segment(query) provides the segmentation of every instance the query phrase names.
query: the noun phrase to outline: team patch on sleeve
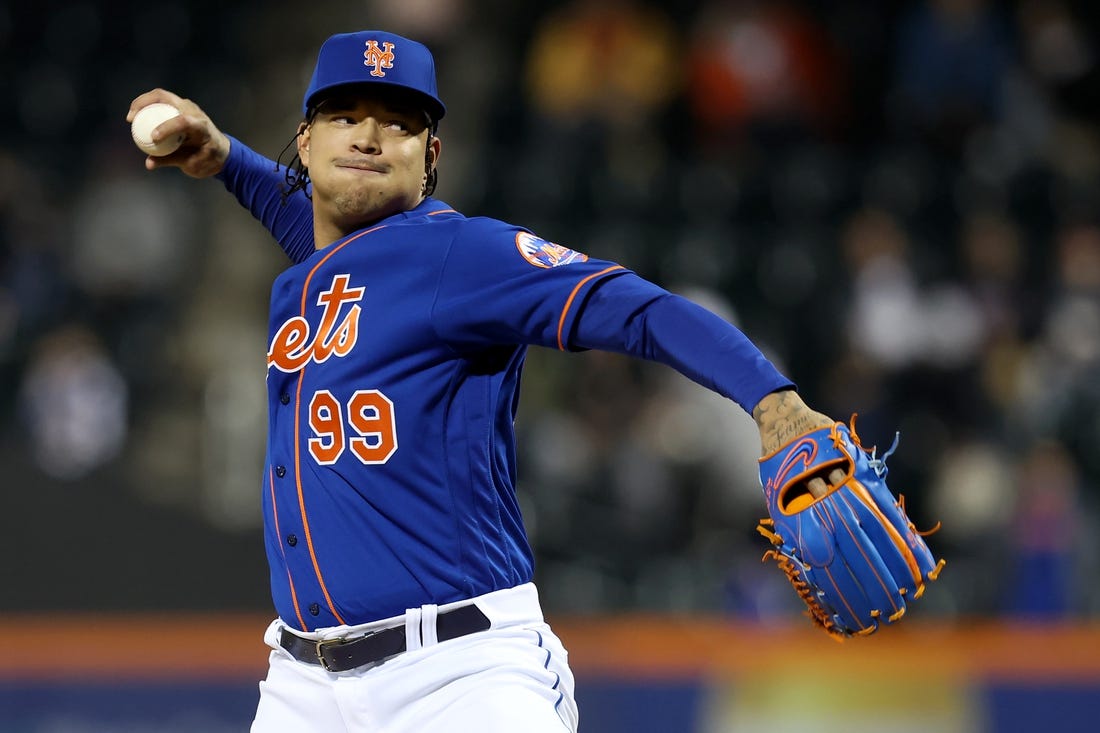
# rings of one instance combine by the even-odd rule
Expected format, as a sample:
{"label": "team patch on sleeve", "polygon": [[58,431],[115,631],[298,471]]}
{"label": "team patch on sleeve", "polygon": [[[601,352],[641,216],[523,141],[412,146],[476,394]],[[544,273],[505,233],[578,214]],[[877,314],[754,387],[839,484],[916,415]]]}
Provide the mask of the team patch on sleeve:
{"label": "team patch on sleeve", "polygon": [[517,248],[522,256],[532,265],[542,268],[550,268],[570,264],[574,262],[584,262],[588,260],[588,256],[584,254],[545,240],[527,232],[521,231],[516,234],[515,240]]}

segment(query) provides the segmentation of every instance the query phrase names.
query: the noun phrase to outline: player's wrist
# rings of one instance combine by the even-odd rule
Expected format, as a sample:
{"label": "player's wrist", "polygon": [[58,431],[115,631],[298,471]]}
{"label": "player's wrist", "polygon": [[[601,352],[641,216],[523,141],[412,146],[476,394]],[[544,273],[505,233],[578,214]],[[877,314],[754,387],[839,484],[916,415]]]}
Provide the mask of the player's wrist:
{"label": "player's wrist", "polygon": [[756,422],[761,436],[762,454],[768,455],[800,436],[819,428],[832,425],[834,421],[827,416],[808,407],[797,392],[792,387],[770,393],[761,399],[751,413]]}

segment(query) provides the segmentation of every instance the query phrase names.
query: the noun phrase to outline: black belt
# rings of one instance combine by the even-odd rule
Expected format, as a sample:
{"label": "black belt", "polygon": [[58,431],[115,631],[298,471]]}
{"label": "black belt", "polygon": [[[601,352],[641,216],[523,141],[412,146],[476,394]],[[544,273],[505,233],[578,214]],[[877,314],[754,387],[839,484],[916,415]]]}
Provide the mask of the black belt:
{"label": "black belt", "polygon": [[[351,640],[335,639],[319,641],[307,639],[297,635],[285,627],[281,630],[279,644],[298,661],[318,665],[331,672],[347,671],[397,655],[406,651],[406,629],[403,625],[380,630]],[[441,642],[489,629],[491,625],[490,621],[476,605],[468,605],[446,612],[439,613],[436,620],[437,639]]]}

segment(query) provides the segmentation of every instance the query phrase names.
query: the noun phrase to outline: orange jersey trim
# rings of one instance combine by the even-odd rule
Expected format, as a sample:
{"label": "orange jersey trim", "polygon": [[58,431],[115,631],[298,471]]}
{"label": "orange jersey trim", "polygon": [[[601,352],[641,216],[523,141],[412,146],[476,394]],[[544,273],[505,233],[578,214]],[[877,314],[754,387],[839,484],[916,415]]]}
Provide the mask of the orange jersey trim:
{"label": "orange jersey trim", "polygon": [[275,494],[274,479],[271,469],[269,465],[269,488],[271,496],[274,517],[276,538],[284,561],[293,604],[298,621],[301,629],[305,631],[310,631],[303,617],[299,605],[293,578],[290,572],[289,566],[286,561],[286,553],[282,543],[282,537],[278,515],[278,509]]}
{"label": "orange jersey trim", "polygon": [[567,316],[577,295],[584,285],[594,279],[616,270],[625,269],[620,265],[614,265],[596,273],[590,275],[581,280],[574,288],[568,297],[560,315],[557,333],[557,345],[560,351],[565,351],[565,347],[563,341],[563,332]]}
{"label": "orange jersey trim", "polygon": [[[329,610],[342,626],[347,624],[336,609],[323,577],[317,558],[307,515],[301,478],[301,445],[300,436],[301,392],[306,368],[304,365],[299,373],[295,399],[294,444],[294,459],[295,479],[299,508],[308,549],[315,574]],[[388,225],[381,225],[359,233],[333,248],[311,269],[304,282],[300,304],[300,316],[305,318],[308,289],[313,276],[325,262],[343,248],[361,237],[386,227]]]}

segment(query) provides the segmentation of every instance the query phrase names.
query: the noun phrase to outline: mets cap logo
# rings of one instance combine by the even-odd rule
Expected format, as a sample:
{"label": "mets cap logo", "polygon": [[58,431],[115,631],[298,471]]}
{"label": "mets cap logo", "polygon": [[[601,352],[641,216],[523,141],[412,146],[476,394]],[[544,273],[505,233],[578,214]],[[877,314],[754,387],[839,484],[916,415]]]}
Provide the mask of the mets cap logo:
{"label": "mets cap logo", "polygon": [[379,48],[378,42],[374,40],[368,40],[366,43],[366,49],[364,53],[364,65],[375,67],[370,71],[370,75],[376,77],[385,77],[385,71],[382,69],[392,69],[395,56],[393,52],[395,45],[391,42],[383,42],[382,48]]}
{"label": "mets cap logo", "polygon": [[542,268],[551,268],[576,262],[584,262],[588,260],[588,256],[584,254],[545,240],[527,232],[517,232],[515,240],[517,248],[523,257],[532,265]]}

